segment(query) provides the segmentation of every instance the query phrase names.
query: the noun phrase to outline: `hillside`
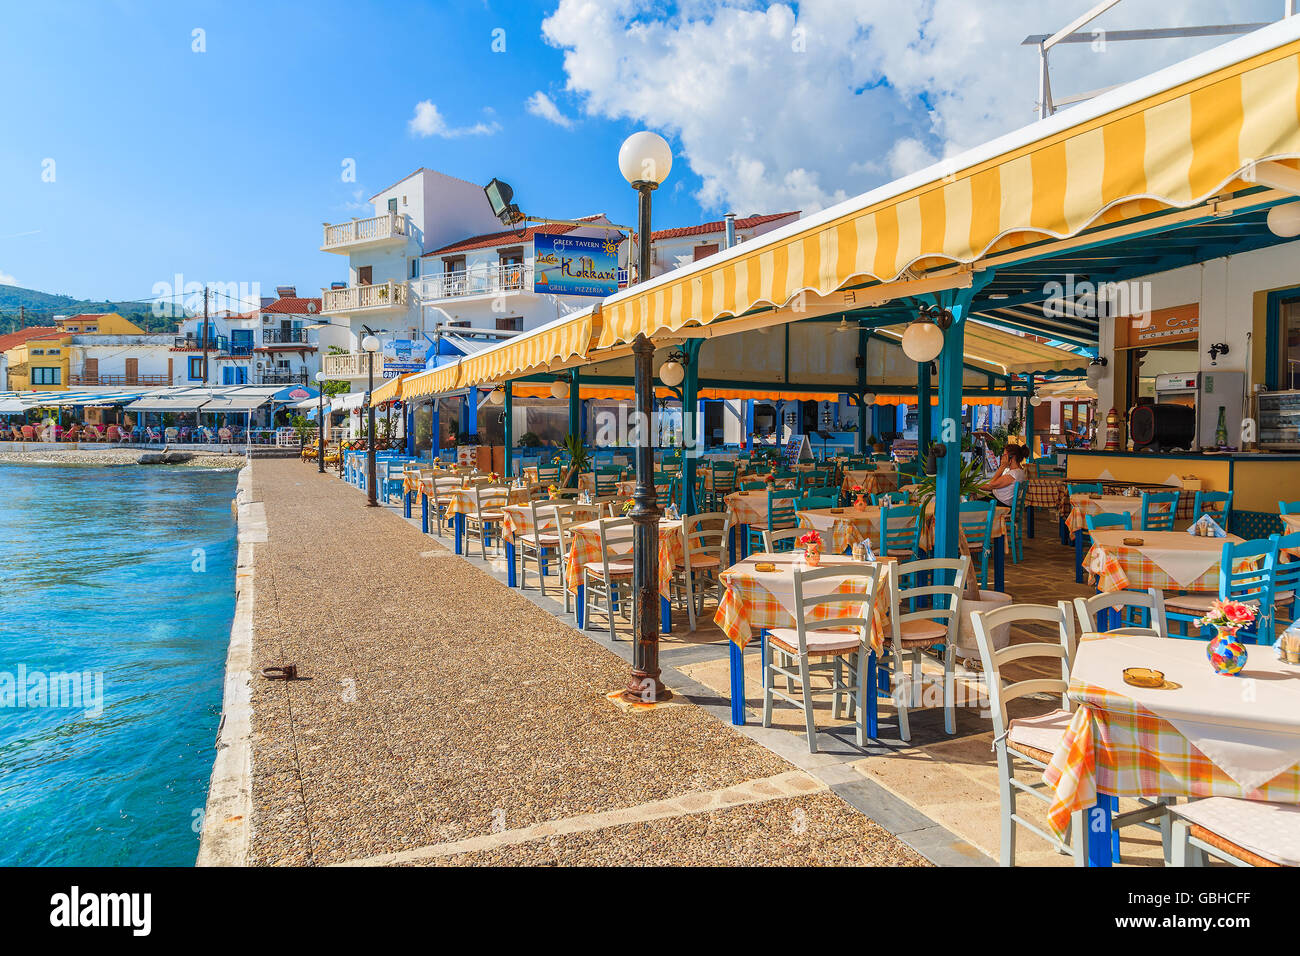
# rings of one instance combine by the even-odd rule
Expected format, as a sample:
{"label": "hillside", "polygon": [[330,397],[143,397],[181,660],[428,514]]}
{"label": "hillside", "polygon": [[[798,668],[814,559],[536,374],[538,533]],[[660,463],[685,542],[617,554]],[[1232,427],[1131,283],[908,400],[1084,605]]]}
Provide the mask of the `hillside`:
{"label": "hillside", "polygon": [[117,312],[147,331],[154,332],[169,332],[175,330],[178,319],[153,315],[151,303],[134,301],[86,300],[9,285],[0,285],[0,335],[14,331],[20,327],[19,307],[26,309],[21,326],[50,325],[54,315],[71,315],[87,312]]}

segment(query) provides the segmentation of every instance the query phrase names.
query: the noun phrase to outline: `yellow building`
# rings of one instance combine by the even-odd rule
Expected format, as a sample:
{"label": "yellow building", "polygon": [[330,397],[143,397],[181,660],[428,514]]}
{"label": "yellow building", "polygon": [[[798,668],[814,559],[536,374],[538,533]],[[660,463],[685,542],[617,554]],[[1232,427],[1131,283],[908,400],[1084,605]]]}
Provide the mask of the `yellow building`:
{"label": "yellow building", "polygon": [[69,354],[71,346],[71,335],[60,331],[46,333],[28,339],[5,352],[8,371],[9,389],[17,391],[47,391],[66,390],[69,377]]}
{"label": "yellow building", "polygon": [[56,318],[55,322],[66,334],[144,334],[144,330],[117,313],[88,313],[62,318]]}

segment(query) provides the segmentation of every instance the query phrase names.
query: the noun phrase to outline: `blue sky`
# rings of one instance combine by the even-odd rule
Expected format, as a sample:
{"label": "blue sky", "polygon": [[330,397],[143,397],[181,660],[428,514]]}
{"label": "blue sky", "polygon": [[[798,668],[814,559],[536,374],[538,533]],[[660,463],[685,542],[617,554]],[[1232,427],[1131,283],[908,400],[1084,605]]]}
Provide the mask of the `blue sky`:
{"label": "blue sky", "polygon": [[[542,41],[539,26],[548,4],[515,1],[466,3],[325,3],[304,17],[302,5],[115,3],[9,5],[0,44],[0,86],[9,91],[0,110],[5,133],[0,162],[0,271],[22,286],[89,297],[133,298],[180,272],[190,281],[260,281],[266,294],[279,282],[313,290],[344,275],[347,260],[318,252],[321,222],[347,220],[357,188],[365,198],[422,165],[482,184],[495,175],[511,182],[528,210],[558,218],[604,210],[616,221],[632,221],[635,199],[616,169],[617,145],[637,124],[586,118],[571,131],[528,113],[524,104],[538,89],[560,95],[562,53]],[[495,122],[498,133],[447,138],[414,136],[407,128],[417,102],[431,99],[452,128]],[[701,221],[702,213],[688,188],[660,192],[655,223],[670,225]],[[341,163],[356,159],[357,183],[341,182]],[[192,29],[205,30],[206,53],[192,53]],[[680,163],[669,184],[690,183],[689,166]],[[505,29],[505,54],[491,49],[495,29]],[[54,159],[55,182],[42,182],[43,160]]]}
{"label": "blue sky", "polygon": [[[446,0],[442,2],[178,2],[46,0],[6,6],[0,59],[0,281],[83,297],[136,298],[181,274],[187,282],[294,284],[305,294],[344,276],[345,259],[318,252],[322,224],[362,214],[357,203],[423,165],[481,184],[496,176],[511,182],[525,211],[561,219],[596,212],[631,223],[636,203],[615,166],[618,146],[635,129],[652,128],[667,135],[676,153],[671,178],[656,195],[655,225],[662,229],[737,214],[819,209],[1032,121],[1037,82],[1035,53],[1019,43],[1028,32],[1054,32],[1090,5],[1091,0],[808,0],[797,4],[750,0]],[[1061,47],[1052,58],[1058,96],[1129,80],[1222,41],[1213,40]],[[1126,0],[1094,25],[1103,28],[1272,20],[1281,13],[1282,0],[1186,0],[1173,10],[1165,0]],[[418,136],[409,125],[421,102],[433,103],[442,124]],[[542,94],[554,105],[549,119],[526,106]],[[355,159],[356,183],[342,181],[342,163]],[[194,52],[194,30],[201,30],[205,52]]]}

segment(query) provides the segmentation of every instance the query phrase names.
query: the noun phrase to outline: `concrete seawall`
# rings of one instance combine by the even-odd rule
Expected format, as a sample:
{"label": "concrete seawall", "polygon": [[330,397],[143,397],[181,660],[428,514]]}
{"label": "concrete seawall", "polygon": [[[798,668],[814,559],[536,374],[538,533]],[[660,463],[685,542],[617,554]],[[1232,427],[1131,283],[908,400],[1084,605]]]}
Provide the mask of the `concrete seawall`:
{"label": "concrete seawall", "polygon": [[222,714],[216,744],[216,755],[209,787],[197,862],[198,866],[247,866],[251,834],[252,805],[251,800],[252,749],[250,737],[252,724],[251,687],[254,593],[254,546],[267,542],[266,516],[262,503],[252,501],[251,466],[246,466],[239,472],[236,495],[231,504],[238,521],[238,551],[236,573],[236,602],[225,669]]}

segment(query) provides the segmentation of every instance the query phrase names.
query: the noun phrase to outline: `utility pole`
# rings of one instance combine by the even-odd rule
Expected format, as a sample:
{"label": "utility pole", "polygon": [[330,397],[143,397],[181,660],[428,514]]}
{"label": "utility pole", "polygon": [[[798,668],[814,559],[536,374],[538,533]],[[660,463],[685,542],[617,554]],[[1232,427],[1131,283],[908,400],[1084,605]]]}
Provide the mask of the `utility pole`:
{"label": "utility pole", "polygon": [[20,305],[19,312],[20,312],[18,328],[20,329],[25,328],[25,306]]}
{"label": "utility pole", "polygon": [[203,290],[204,298],[204,319],[202,331],[201,341],[203,356],[203,382],[205,386],[208,384],[208,347],[209,325],[209,291],[205,285]]}

